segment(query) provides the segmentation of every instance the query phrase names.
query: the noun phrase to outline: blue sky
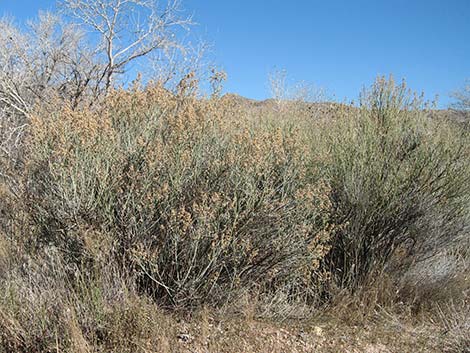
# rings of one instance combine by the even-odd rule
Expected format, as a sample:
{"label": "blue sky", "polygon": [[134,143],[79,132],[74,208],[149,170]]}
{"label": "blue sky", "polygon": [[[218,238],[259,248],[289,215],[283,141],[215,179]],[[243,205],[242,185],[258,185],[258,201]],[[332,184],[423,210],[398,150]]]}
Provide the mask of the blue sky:
{"label": "blue sky", "polygon": [[[362,87],[371,83],[376,76],[393,74],[397,79],[405,78],[412,89],[425,92],[429,100],[439,93],[441,107],[449,102],[449,93],[462,86],[466,78],[470,78],[470,0],[269,0],[182,0],[185,8],[193,14],[198,25],[193,31],[213,44],[213,56],[218,64],[226,70],[229,76],[225,91],[234,92],[251,98],[262,99],[270,96],[267,81],[268,73],[275,68],[286,69],[291,80],[303,80],[325,88],[339,100],[355,100]],[[0,13],[12,15],[20,20],[33,17],[40,8],[52,8],[55,0],[0,0]]]}

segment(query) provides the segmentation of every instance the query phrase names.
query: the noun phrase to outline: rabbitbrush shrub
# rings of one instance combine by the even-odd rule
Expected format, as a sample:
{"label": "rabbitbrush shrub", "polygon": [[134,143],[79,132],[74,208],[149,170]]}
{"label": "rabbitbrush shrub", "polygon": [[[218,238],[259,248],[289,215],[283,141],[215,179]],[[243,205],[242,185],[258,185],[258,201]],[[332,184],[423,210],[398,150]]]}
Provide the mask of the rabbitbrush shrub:
{"label": "rabbitbrush shrub", "polygon": [[328,223],[330,209],[328,185],[307,172],[305,148],[297,140],[295,130],[289,127],[277,128],[271,124],[253,123],[224,115],[223,100],[198,101],[191,98],[180,99],[157,87],[143,90],[113,92],[103,110],[78,112],[65,109],[51,114],[38,113],[32,123],[28,145],[30,157],[26,172],[26,182],[22,198],[33,229],[31,237],[34,246],[39,247],[52,245],[62,250],[70,263],[91,268],[102,262],[111,262],[134,279],[140,290],[167,304],[179,307],[226,298],[240,288],[256,288],[270,291],[282,286],[292,288],[307,287],[329,246],[329,240],[333,230]]}

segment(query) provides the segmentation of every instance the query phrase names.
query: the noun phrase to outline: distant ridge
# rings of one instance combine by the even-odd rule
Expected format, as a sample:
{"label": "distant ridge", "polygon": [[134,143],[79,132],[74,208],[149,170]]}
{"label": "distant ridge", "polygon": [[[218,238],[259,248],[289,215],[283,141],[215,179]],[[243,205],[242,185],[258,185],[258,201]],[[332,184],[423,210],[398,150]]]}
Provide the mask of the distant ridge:
{"label": "distant ridge", "polygon": [[[304,111],[311,111],[313,115],[321,116],[330,113],[334,113],[338,108],[357,109],[356,107],[342,103],[325,101],[325,102],[286,101],[284,101],[282,106],[285,106],[289,110],[295,106],[296,110],[300,109]],[[249,109],[258,110],[259,112],[274,111],[278,111],[282,107],[275,99],[271,98],[263,100],[258,100],[245,97],[235,93],[228,93],[222,96],[222,100],[228,100],[244,108]],[[464,124],[468,126],[470,122],[470,111],[461,111],[453,109],[433,109],[428,112],[432,118],[449,119],[454,120],[459,123]]]}

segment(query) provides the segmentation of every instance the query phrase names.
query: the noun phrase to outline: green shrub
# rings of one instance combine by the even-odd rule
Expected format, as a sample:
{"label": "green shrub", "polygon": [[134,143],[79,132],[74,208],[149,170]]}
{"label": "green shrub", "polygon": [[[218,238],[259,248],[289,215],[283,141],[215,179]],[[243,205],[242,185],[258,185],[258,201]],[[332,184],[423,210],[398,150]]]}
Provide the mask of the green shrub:
{"label": "green shrub", "polygon": [[332,123],[330,129],[324,132],[328,136],[322,141],[329,147],[329,154],[325,166],[332,190],[332,202],[337,223],[344,225],[333,241],[333,247],[326,260],[327,265],[345,285],[353,285],[363,280],[372,272],[383,268],[396,249],[405,247],[419,253],[417,249],[425,247],[436,249],[439,244],[450,242],[457,237],[465,225],[468,208],[470,165],[468,145],[468,134],[449,122],[430,120],[420,98],[412,95],[403,84],[397,86],[394,81],[381,78],[362,96],[360,108],[348,110],[348,114]]}

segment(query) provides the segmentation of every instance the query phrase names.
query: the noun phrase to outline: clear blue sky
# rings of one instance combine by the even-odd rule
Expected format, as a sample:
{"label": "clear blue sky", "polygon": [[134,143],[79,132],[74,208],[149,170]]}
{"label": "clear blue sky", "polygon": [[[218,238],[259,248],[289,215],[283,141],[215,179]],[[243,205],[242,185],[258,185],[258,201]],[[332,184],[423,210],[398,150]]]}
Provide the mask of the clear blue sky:
{"label": "clear blue sky", "polygon": [[[215,59],[227,72],[230,77],[225,90],[260,100],[269,96],[267,75],[274,67],[286,69],[293,80],[304,80],[325,88],[334,94],[338,100],[356,99],[360,88],[371,83],[378,74],[387,75],[391,73],[397,78],[405,78],[412,89],[425,92],[428,99],[439,93],[441,106],[445,106],[449,101],[449,93],[463,85],[465,79],[470,77],[470,0],[261,0],[182,0],[185,8],[194,14],[194,19],[200,24],[193,30],[212,43]],[[0,0],[0,13],[6,13],[21,19],[33,17],[39,8],[52,8],[55,0]]]}

